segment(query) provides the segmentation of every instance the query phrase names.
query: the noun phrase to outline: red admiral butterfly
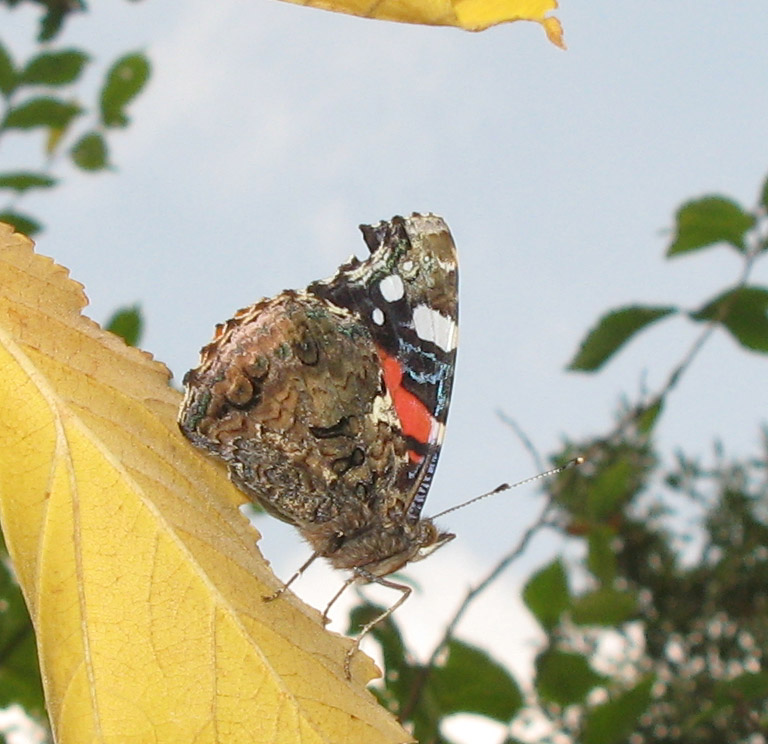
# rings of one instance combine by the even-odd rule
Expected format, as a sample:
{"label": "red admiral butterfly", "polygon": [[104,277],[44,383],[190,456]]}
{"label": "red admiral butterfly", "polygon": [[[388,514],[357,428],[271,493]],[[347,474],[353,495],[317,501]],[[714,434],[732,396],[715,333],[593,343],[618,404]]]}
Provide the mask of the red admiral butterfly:
{"label": "red admiral butterfly", "polygon": [[337,568],[353,571],[341,591],[354,581],[379,583],[402,592],[402,597],[383,615],[363,629],[361,636],[405,601],[411,588],[383,578],[410,562],[422,559],[455,537],[420,516],[440,453],[452,387],[457,345],[458,283],[456,251],[449,229],[440,216],[415,214],[360,228],[371,255],[364,262],[352,257],[331,279],[312,283],[303,291],[289,290],[239,311],[232,320],[217,326],[214,341],[202,349],[200,365],[185,376],[186,395],[178,418],[181,431],[195,445],[227,462],[232,481],[269,513],[296,526],[315,552],[301,570],[320,555]]}

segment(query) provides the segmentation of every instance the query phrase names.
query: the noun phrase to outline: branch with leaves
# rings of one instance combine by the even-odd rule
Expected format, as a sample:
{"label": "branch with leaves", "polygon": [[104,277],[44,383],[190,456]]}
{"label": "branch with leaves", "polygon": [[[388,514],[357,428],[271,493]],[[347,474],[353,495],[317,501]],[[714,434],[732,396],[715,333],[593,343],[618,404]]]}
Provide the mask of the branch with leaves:
{"label": "branch with leaves", "polygon": [[9,192],[11,196],[0,210],[0,220],[12,225],[27,235],[37,234],[42,228],[40,221],[18,209],[17,204],[27,193],[39,189],[50,189],[60,184],[60,178],[54,175],[64,155],[82,171],[97,172],[110,169],[108,139],[113,131],[127,127],[130,121],[125,108],[143,89],[149,77],[151,65],[143,54],[134,53],[126,55],[115,61],[106,73],[95,104],[85,108],[77,99],[75,89],[89,62],[89,55],[82,50],[72,49],[39,52],[21,65],[14,61],[9,50],[0,43],[0,149],[8,149],[13,137],[38,133],[44,134],[43,152],[39,166],[26,170],[0,171],[0,191]]}

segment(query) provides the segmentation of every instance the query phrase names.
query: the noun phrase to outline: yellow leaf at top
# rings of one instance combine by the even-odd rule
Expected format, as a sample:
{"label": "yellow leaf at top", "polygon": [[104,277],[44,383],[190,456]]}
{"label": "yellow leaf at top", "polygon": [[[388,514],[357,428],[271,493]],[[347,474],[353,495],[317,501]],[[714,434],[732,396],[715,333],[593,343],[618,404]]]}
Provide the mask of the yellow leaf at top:
{"label": "yellow leaf at top", "polygon": [[318,613],[287,593],[271,603],[261,599],[278,585],[255,546],[258,535],[236,508],[244,499],[228,481],[223,469],[200,456],[178,433],[175,420],[180,395],[169,386],[167,369],[81,315],[86,300],[81,287],[49,259],[35,254],[31,242],[0,223],[0,524],[36,630],[48,711],[57,744],[88,744],[97,742],[296,743],[404,742],[409,737],[360,684],[372,675],[372,666],[358,654],[353,665],[354,684],[347,683],[342,666],[351,641],[324,631]]}
{"label": "yellow leaf at top", "polygon": [[533,21],[541,24],[551,42],[564,49],[562,26],[556,18],[547,15],[558,7],[557,0],[287,0],[303,5],[375,19],[430,25],[456,26],[471,31],[479,31],[501,23],[517,21]]}

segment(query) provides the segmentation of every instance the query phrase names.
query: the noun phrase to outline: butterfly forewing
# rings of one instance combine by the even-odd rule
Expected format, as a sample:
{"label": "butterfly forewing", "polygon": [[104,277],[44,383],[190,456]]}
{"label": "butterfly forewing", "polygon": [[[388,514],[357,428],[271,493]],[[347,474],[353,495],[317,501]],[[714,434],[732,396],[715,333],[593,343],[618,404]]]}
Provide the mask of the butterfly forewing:
{"label": "butterfly forewing", "polygon": [[365,261],[350,260],[331,279],[309,285],[307,292],[355,312],[372,337],[380,360],[382,378],[407,445],[407,457],[402,466],[399,481],[409,521],[416,521],[419,517],[433,477],[443,438],[453,382],[458,334],[458,271],[455,247],[449,229],[442,219],[433,215],[414,215],[360,228],[372,255]]}

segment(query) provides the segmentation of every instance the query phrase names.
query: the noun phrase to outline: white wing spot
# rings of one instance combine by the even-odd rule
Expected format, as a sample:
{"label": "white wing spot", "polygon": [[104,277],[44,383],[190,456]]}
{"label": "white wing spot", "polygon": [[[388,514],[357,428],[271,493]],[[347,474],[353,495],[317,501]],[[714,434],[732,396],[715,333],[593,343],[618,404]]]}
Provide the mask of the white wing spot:
{"label": "white wing spot", "polygon": [[371,315],[373,323],[379,326],[383,325],[385,318],[383,311],[379,308],[375,308]]}
{"label": "white wing spot", "polygon": [[419,305],[413,311],[413,321],[415,330],[419,338],[433,343],[446,352],[452,352],[456,346],[457,331],[456,324],[452,319],[441,314],[435,310],[425,305]]}
{"label": "white wing spot", "polygon": [[393,274],[382,279],[379,284],[379,288],[384,299],[388,302],[395,302],[401,299],[404,295],[404,286],[402,280],[399,276]]}

